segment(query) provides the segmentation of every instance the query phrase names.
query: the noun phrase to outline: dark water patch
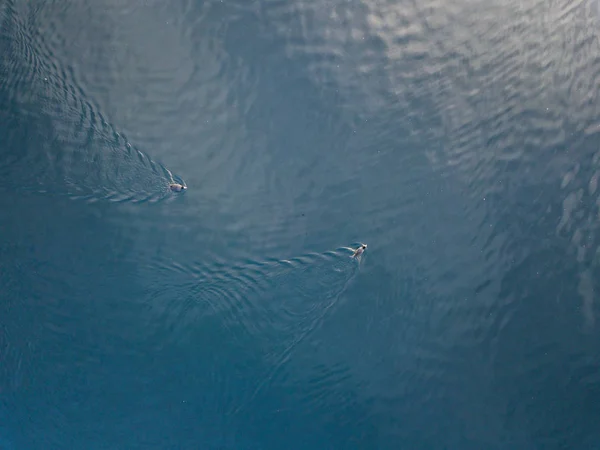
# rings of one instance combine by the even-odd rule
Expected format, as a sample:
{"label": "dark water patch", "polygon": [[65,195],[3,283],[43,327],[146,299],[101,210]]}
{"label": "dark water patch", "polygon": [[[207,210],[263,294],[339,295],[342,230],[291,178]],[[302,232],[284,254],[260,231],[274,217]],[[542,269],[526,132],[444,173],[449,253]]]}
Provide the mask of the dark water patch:
{"label": "dark water patch", "polygon": [[[89,205],[56,197],[49,203],[46,196],[26,193],[18,197],[2,196],[2,207],[14,212],[2,221],[2,231],[12,237],[0,243],[0,268],[2,291],[0,330],[7,331],[0,339],[1,356],[0,377],[0,402],[7,412],[7,420],[1,423],[9,429],[16,448],[42,448],[47,446],[81,448],[104,448],[108,446],[167,445],[177,440],[177,426],[159,426],[159,417],[167,408],[185,418],[179,429],[199,437],[182,407],[182,400],[163,403],[160,399],[174,376],[181,384],[187,380],[179,371],[167,369],[183,364],[180,355],[159,351],[148,353],[153,344],[151,332],[137,322],[144,312],[134,300],[143,293],[139,283],[130,238],[104,219],[114,208],[107,204]],[[218,433],[204,430],[203,441],[210,442]],[[132,427],[142,427],[141,433],[131,433]],[[56,207],[61,212],[57,221]]]}
{"label": "dark water patch", "polygon": [[[489,360],[494,370],[493,384],[505,394],[501,404],[507,429],[516,436],[521,429],[535,442],[542,442],[554,448],[561,448],[565,446],[584,446],[598,437],[593,425],[598,419],[598,413],[594,406],[600,394],[594,379],[588,375],[596,370],[597,364],[593,355],[597,353],[598,345],[594,338],[590,339],[585,326],[580,320],[582,308],[577,300],[577,283],[579,268],[576,261],[568,260],[567,264],[558,262],[555,255],[562,249],[550,248],[545,251],[536,251],[506,274],[503,280],[499,300],[503,305],[499,310],[499,325],[490,336]],[[512,364],[512,369],[507,369],[508,364]]]}

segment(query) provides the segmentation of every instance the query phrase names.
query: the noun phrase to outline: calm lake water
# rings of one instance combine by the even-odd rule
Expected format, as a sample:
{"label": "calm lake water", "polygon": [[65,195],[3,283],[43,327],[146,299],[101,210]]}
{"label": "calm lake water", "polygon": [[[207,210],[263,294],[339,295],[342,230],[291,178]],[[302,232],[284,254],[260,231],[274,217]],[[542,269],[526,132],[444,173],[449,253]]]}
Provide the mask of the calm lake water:
{"label": "calm lake water", "polygon": [[[397,0],[131,0],[0,0],[0,449],[595,449],[600,448],[600,332],[598,295],[600,266],[600,11],[596,0]],[[351,249],[363,242],[369,246],[361,261],[351,259]],[[185,183],[189,190],[173,194],[169,182]]]}

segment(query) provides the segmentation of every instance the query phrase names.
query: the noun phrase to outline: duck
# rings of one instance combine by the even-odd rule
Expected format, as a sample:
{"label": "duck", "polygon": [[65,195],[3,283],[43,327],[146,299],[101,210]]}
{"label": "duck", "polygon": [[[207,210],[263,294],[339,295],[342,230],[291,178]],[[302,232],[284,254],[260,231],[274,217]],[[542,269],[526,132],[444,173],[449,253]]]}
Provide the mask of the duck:
{"label": "duck", "polygon": [[367,248],[367,245],[365,244],[361,244],[353,253],[351,257],[354,258],[359,258],[364,252]]}
{"label": "duck", "polygon": [[174,183],[170,183],[169,186],[170,190],[175,192],[179,192],[183,191],[187,189],[187,186],[178,183],[172,182]]}

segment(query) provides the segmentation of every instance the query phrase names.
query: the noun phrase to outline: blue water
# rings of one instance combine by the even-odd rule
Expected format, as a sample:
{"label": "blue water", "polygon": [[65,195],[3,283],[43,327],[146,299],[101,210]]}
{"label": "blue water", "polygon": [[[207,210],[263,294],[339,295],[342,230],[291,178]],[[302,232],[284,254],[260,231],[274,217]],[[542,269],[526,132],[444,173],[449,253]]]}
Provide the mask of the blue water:
{"label": "blue water", "polygon": [[[600,97],[600,13],[596,1],[370,0],[87,1],[0,0],[0,449],[600,449],[600,336],[597,295],[600,270]],[[351,249],[363,242],[369,246],[361,261],[350,259]],[[186,183],[186,193],[170,192],[170,182]]]}

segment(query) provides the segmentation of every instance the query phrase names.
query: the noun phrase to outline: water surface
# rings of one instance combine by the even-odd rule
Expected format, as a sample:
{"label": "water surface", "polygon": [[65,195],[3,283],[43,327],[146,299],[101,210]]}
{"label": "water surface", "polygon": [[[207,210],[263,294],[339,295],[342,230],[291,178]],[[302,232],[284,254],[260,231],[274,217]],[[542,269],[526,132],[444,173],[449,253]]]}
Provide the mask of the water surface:
{"label": "water surface", "polygon": [[[474,449],[593,448],[597,447],[600,391],[597,315],[599,134],[600,17],[596,1],[398,1],[318,0],[74,2],[3,0],[0,7],[0,449],[82,448],[333,449]],[[370,246],[360,263],[348,257],[361,241]],[[190,189],[179,195],[168,190],[169,181],[185,182]]]}

